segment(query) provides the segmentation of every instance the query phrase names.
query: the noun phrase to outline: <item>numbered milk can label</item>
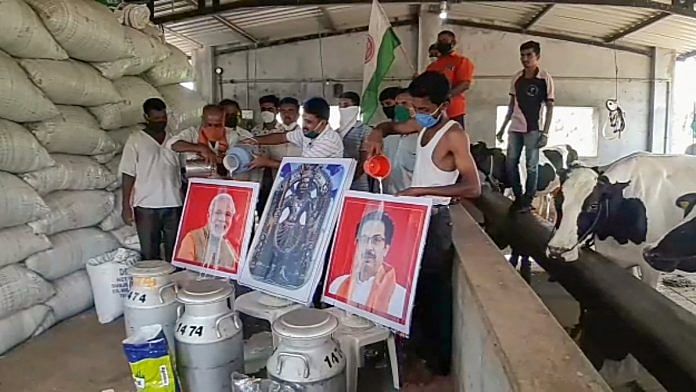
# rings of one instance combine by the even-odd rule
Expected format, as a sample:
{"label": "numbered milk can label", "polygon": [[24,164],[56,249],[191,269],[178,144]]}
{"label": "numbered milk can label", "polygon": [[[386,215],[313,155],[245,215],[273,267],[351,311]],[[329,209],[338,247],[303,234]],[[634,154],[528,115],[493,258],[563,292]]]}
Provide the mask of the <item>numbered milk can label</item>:
{"label": "numbered milk can label", "polygon": [[132,302],[134,302],[145,303],[147,299],[147,294],[138,292],[136,291],[130,291],[128,294],[127,299]]}
{"label": "numbered milk can label", "polygon": [[331,369],[334,366],[339,364],[343,358],[343,354],[338,346],[330,354],[326,355],[324,359],[324,363]]}
{"label": "numbered milk can label", "polygon": [[191,337],[195,336],[202,337],[204,332],[204,326],[200,325],[196,325],[190,324],[190,325],[179,323],[177,327],[176,332],[182,336],[186,336]]}

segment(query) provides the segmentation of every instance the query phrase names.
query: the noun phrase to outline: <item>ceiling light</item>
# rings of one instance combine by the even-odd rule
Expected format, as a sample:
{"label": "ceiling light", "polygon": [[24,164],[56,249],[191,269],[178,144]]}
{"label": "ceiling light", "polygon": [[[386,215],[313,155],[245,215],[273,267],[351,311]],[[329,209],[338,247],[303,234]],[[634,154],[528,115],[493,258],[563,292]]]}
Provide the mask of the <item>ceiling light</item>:
{"label": "ceiling light", "polygon": [[214,71],[217,75],[222,75],[224,71],[223,68],[219,67],[216,67]]}
{"label": "ceiling light", "polygon": [[441,1],[440,5],[440,9],[439,18],[443,20],[448,18],[448,2],[446,1]]}

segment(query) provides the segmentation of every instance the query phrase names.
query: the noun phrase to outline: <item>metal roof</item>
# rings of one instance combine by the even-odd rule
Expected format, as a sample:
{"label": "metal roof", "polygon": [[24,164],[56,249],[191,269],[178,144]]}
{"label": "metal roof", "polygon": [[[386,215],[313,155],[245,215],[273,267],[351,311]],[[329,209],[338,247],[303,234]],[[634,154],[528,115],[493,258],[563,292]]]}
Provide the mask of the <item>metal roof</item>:
{"label": "metal roof", "polygon": [[[513,1],[477,1],[449,0],[448,22],[453,24],[536,35],[647,53],[652,46],[675,49],[682,57],[696,53],[696,11],[672,7],[670,0],[615,0]],[[239,0],[219,0],[219,5],[211,7],[209,0],[205,9],[199,10],[197,0],[156,0],[155,5],[155,20],[163,20],[167,41],[187,52],[199,47],[212,46],[221,51],[226,52],[328,35],[365,30],[369,22],[370,1],[351,0],[347,1],[279,0],[255,1]],[[382,5],[393,22],[415,24],[422,4],[426,3],[425,12],[439,12],[439,2],[400,2],[393,0],[383,0]],[[262,6],[257,4],[272,4],[275,6]]]}

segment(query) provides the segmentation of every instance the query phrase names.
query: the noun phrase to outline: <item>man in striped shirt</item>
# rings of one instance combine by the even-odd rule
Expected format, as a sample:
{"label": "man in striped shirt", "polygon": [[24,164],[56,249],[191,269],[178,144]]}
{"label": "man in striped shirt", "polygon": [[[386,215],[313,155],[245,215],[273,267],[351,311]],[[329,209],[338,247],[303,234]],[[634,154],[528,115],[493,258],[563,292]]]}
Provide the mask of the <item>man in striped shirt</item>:
{"label": "man in striped shirt", "polygon": [[[253,140],[260,145],[277,145],[290,143],[302,149],[301,156],[305,158],[343,158],[344,148],[342,139],[339,133],[332,129],[329,124],[330,108],[328,103],[322,97],[308,99],[303,106],[303,128],[285,133],[275,133],[257,137]],[[266,167],[279,168],[280,162],[265,156],[259,156],[251,164],[251,168]]]}

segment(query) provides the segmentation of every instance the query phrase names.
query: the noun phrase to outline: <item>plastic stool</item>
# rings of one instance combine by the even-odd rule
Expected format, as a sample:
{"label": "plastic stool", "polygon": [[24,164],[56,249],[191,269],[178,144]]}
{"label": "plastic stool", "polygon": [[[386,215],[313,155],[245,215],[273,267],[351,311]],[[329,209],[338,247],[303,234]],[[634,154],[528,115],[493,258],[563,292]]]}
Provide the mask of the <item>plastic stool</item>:
{"label": "plastic stool", "polygon": [[[268,321],[270,325],[278,318],[291,311],[305,307],[303,305],[288,301],[284,303],[281,299],[279,302],[280,306],[274,306],[274,304],[268,304],[269,295],[256,291],[252,291],[236,298],[234,306],[236,311],[243,313],[250,316]],[[277,344],[275,335],[273,341],[274,349]]]}
{"label": "plastic stool", "polygon": [[337,308],[331,308],[323,310],[335,315],[339,320],[340,324],[333,336],[339,343],[343,352],[346,357],[346,372],[347,392],[357,392],[358,370],[363,364],[363,347],[382,341],[387,342],[393,384],[395,389],[400,390],[398,367],[398,362],[395,339],[393,333],[384,327],[378,326],[364,319],[358,319],[367,322],[362,326],[352,326],[352,322],[347,325],[346,321],[351,321],[350,316],[343,311]]}

